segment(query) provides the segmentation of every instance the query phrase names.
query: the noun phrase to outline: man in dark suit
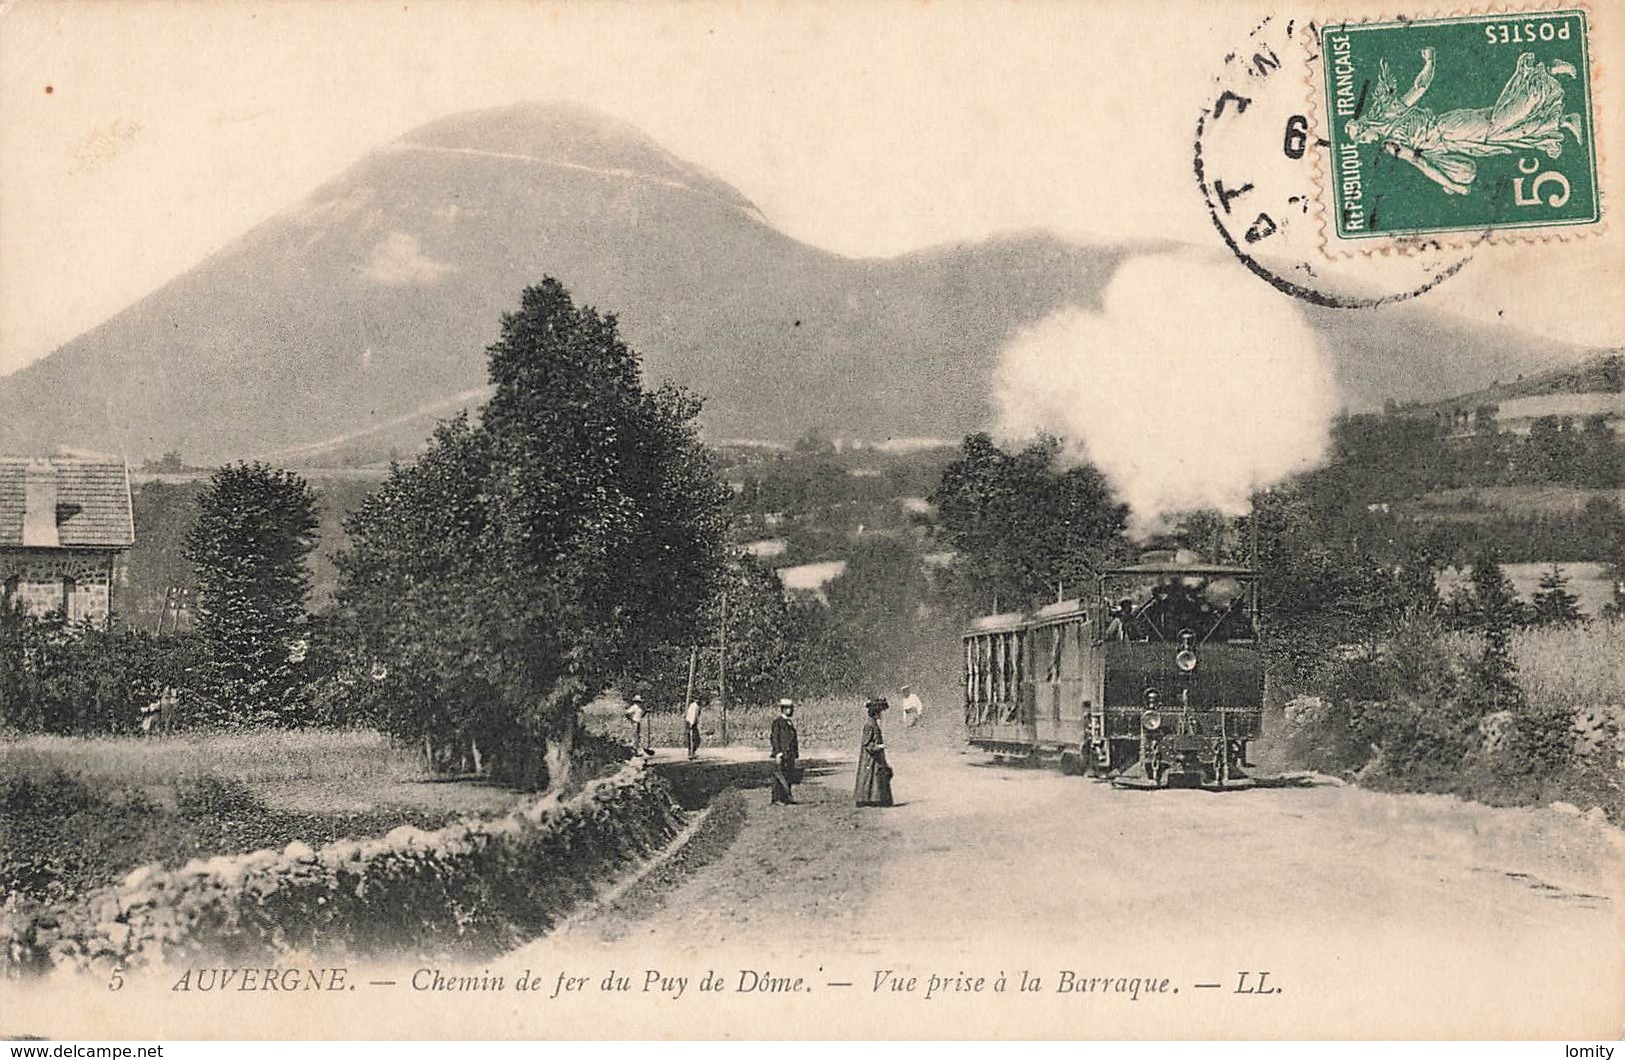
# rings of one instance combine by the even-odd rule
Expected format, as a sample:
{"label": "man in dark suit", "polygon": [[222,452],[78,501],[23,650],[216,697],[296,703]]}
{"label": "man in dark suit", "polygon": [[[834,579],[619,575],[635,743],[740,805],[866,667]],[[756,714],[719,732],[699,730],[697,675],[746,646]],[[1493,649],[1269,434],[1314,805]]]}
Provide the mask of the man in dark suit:
{"label": "man in dark suit", "polygon": [[776,804],[793,804],[792,785],[798,777],[799,744],[797,731],[793,722],[794,705],[791,699],[781,699],[778,703],[780,714],[772,723],[770,738],[770,752],[775,765],[773,777],[771,803]]}

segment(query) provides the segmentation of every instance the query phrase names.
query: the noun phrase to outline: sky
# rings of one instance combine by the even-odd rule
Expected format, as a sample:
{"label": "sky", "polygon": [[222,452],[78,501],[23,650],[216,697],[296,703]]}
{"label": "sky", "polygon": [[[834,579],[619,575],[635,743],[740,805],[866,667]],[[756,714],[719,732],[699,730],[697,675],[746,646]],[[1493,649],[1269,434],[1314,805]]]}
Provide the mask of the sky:
{"label": "sky", "polygon": [[[531,100],[572,99],[638,126],[668,149],[738,187],[780,230],[845,256],[882,256],[1019,229],[1044,228],[1081,239],[1217,243],[1192,177],[1191,137],[1222,57],[1258,22],[1259,5],[1215,2],[831,2],[555,3],[521,2],[212,2],[191,0],[0,0],[0,374],[17,370],[150,292],[415,125],[459,111]],[[1543,256],[1493,251],[1429,298],[1442,310],[1593,346],[1625,342],[1625,305],[1598,276],[1620,276],[1622,232]]]}

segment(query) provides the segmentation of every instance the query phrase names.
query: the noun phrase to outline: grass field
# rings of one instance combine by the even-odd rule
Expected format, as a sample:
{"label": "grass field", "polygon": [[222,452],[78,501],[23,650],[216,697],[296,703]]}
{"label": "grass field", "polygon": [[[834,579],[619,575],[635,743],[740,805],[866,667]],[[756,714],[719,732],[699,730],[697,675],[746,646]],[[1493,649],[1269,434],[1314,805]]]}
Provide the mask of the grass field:
{"label": "grass field", "polygon": [[1518,680],[1530,702],[1558,706],[1574,714],[1588,710],[1611,711],[1625,722],[1625,620],[1615,619],[1568,627],[1550,627],[1521,630],[1514,634],[1511,643],[1513,658],[1519,669]]}
{"label": "grass field", "polygon": [[[1509,645],[1517,671],[1516,679],[1529,703],[1557,708],[1574,715],[1591,710],[1625,716],[1625,619],[1597,620],[1578,625],[1538,627],[1514,630]],[[1469,657],[1481,651],[1482,637],[1471,633],[1447,634],[1451,649]]]}
{"label": "grass field", "polygon": [[92,785],[134,786],[161,804],[173,805],[175,788],[205,776],[236,781],[272,809],[299,812],[353,813],[397,809],[454,814],[504,813],[519,796],[500,787],[471,781],[449,782],[426,771],[417,752],[400,747],[381,734],[370,730],[267,730],[236,733],[203,733],[149,738],[33,736],[0,740],[0,776],[45,778],[58,770]]}
{"label": "grass field", "polygon": [[260,731],[143,738],[72,738],[41,736],[0,739],[0,901],[14,893],[24,900],[52,903],[71,901],[149,861],[176,866],[191,858],[282,847],[295,839],[316,846],[342,838],[382,835],[403,823],[432,830],[460,817],[502,814],[525,797],[504,788],[468,779],[448,780],[425,773],[417,756],[371,731]]}

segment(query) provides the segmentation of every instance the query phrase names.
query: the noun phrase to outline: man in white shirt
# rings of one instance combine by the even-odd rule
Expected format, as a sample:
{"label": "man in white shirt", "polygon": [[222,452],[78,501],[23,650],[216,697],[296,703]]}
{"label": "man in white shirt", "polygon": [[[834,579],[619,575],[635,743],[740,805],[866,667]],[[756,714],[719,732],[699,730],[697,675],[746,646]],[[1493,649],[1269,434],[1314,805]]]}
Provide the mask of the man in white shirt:
{"label": "man in white shirt", "polygon": [[923,715],[924,707],[923,703],[919,696],[912,691],[910,685],[904,685],[901,689],[904,697],[901,703],[901,707],[907,728],[914,726]]}
{"label": "man in white shirt", "polygon": [[696,758],[700,744],[700,715],[704,705],[703,696],[690,701],[685,712],[685,725],[687,737],[688,757],[691,761]]}

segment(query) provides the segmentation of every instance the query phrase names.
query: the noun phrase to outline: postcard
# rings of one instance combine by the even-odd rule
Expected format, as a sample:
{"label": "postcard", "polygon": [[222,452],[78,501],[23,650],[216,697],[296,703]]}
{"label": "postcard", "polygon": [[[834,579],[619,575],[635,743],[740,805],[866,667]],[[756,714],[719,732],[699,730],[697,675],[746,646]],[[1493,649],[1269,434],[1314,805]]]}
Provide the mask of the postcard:
{"label": "postcard", "polygon": [[1625,1025],[1625,236],[1612,214],[1625,192],[1625,11],[1601,2],[1408,6],[1403,0],[773,2],[9,0],[0,25],[0,1034],[65,1039],[1612,1039]]}

